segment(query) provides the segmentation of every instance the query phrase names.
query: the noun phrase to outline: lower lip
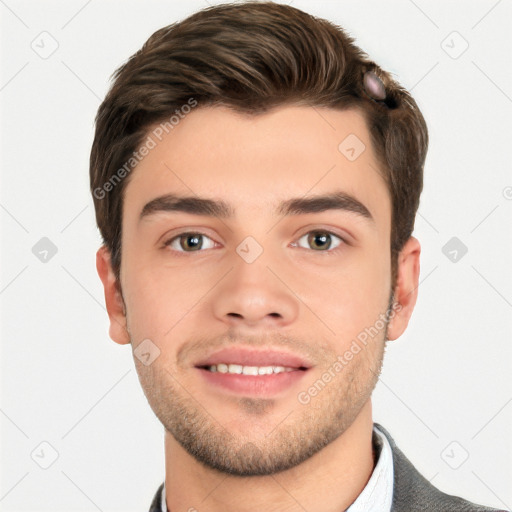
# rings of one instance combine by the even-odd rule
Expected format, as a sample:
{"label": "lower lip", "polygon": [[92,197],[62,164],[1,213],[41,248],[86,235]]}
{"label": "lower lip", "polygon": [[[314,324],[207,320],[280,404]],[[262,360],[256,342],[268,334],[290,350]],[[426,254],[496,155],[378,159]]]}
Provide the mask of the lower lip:
{"label": "lower lip", "polygon": [[296,370],[267,375],[256,376],[215,372],[200,368],[195,368],[200,371],[203,377],[208,383],[239,394],[257,396],[268,396],[277,394],[286,390],[300,381],[307,372],[307,370]]}

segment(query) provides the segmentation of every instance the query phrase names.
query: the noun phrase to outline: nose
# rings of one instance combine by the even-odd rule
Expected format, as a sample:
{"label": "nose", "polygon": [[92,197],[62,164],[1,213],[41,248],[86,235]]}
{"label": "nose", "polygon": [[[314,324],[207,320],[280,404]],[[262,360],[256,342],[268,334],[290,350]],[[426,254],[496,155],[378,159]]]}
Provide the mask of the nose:
{"label": "nose", "polygon": [[248,263],[236,255],[233,267],[214,289],[211,302],[214,316],[231,327],[281,328],[291,324],[297,319],[300,307],[300,301],[293,291],[293,277],[274,261],[262,255],[255,261]]}

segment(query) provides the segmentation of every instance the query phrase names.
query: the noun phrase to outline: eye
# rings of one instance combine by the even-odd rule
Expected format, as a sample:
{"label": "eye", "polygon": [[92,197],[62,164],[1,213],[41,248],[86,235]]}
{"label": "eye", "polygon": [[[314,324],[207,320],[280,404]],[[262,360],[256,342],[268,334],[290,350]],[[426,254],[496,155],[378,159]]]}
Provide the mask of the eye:
{"label": "eye", "polygon": [[[173,237],[164,243],[164,246],[170,246],[174,250],[178,252],[197,252],[203,249],[210,249],[214,247],[215,243],[211,238],[202,233],[194,232],[186,232]],[[204,239],[210,241],[205,244]]]}
{"label": "eye", "polygon": [[[328,231],[322,230],[315,230],[307,233],[298,239],[299,244],[303,239],[309,247],[304,248],[311,248],[315,251],[320,252],[332,252],[344,242],[342,238]],[[334,242],[334,247],[333,244],[333,238],[339,240]]]}

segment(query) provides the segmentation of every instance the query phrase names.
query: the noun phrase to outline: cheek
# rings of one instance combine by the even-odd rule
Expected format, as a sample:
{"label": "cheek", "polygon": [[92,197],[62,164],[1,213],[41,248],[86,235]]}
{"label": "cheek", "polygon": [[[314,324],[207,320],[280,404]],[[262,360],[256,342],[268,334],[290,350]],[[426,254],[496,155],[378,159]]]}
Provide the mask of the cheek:
{"label": "cheek", "polygon": [[385,313],[388,303],[390,288],[390,257],[384,254],[382,258],[376,258],[373,252],[362,251],[352,259],[348,265],[340,265],[339,269],[326,273],[322,277],[316,276],[314,280],[309,280],[309,300],[304,301],[334,332],[336,343],[346,345],[361,332],[366,328],[375,325],[381,313]]}
{"label": "cheek", "polygon": [[140,265],[136,268],[131,268],[126,272],[127,278],[123,287],[128,316],[129,328],[135,340],[147,338],[154,340],[157,345],[163,345],[180,333],[180,328],[192,321],[200,308],[198,302],[206,293],[211,285],[202,278],[191,272],[178,271],[171,269],[163,269],[150,264],[144,266]]}

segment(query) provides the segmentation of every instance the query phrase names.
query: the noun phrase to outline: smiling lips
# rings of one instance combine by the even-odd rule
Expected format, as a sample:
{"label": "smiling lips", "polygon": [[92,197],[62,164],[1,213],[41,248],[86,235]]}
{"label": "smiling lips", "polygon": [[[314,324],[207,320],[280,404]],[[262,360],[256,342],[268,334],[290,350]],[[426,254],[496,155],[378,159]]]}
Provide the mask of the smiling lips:
{"label": "smiling lips", "polygon": [[[246,375],[262,375],[284,371],[297,370],[306,370],[310,368],[311,364],[302,358],[296,355],[278,351],[257,351],[240,348],[227,348],[216,352],[206,359],[199,362],[195,366],[199,368],[204,368],[214,372],[243,374]],[[276,368],[279,370],[270,372],[268,368]],[[254,374],[254,368],[258,370]]]}
{"label": "smiling lips", "polygon": [[310,363],[297,355],[276,351],[257,351],[240,348],[227,348],[219,351],[195,365],[209,384],[213,384],[217,389],[222,388],[238,394],[249,395],[273,395],[284,390],[300,379],[311,367]]}
{"label": "smiling lips", "polygon": [[217,372],[233,374],[254,375],[269,375],[275,373],[280,373],[286,371],[293,371],[298,369],[296,368],[286,367],[277,365],[275,366],[254,366],[220,363],[216,365],[206,366],[206,369],[213,373]]}

